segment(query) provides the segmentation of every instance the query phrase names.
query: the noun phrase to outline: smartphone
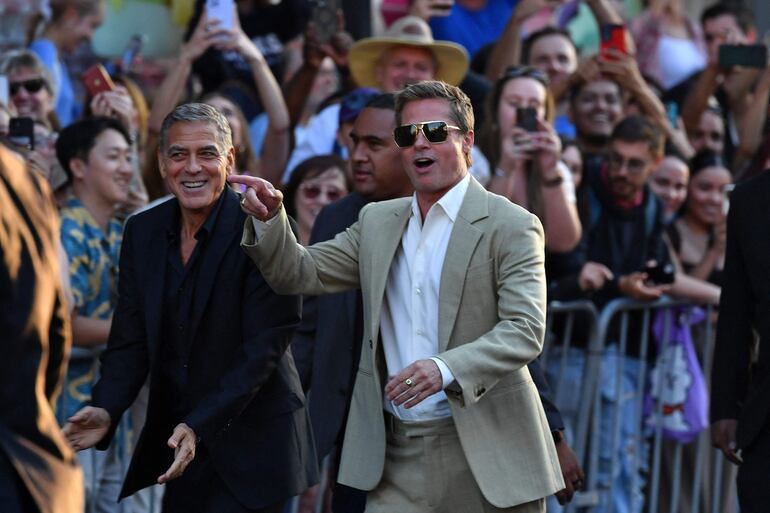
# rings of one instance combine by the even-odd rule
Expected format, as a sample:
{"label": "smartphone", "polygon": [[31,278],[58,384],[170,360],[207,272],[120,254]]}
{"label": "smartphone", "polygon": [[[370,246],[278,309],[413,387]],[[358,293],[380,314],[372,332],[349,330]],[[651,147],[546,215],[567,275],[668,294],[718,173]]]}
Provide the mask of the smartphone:
{"label": "smartphone", "polygon": [[721,68],[728,68],[734,66],[739,66],[762,69],[766,68],[768,64],[767,47],[761,44],[753,44],[751,45],[720,45],[718,59],[718,63]]}
{"label": "smartphone", "polygon": [[0,102],[4,105],[9,105],[10,96],[9,89],[9,83],[8,79],[6,75],[0,75]]}
{"label": "smartphone", "polygon": [[536,109],[529,107],[517,107],[516,112],[516,126],[525,130],[528,132],[534,132],[538,131],[538,122]]}
{"label": "smartphone", "polygon": [[9,130],[8,139],[15,145],[28,150],[33,151],[35,148],[34,137],[34,122],[32,118],[26,117],[16,117],[9,120]]}
{"label": "smartphone", "polygon": [[121,58],[121,70],[124,74],[130,72],[132,66],[136,58],[139,54],[142,48],[144,40],[142,34],[134,34],[129,40],[129,41],[125,48]]}
{"label": "smartphone", "polygon": [[664,265],[658,264],[644,266],[643,272],[647,274],[648,280],[650,282],[657,285],[670,284],[675,281],[675,273],[674,266],[670,263]]}
{"label": "smartphone", "polygon": [[220,20],[219,27],[220,28],[230,29],[234,27],[234,0],[206,0],[206,7],[207,19],[210,21],[216,19]]}
{"label": "smartphone", "polygon": [[600,53],[605,54],[607,49],[615,49],[623,53],[627,53],[626,46],[626,26],[619,24],[608,24],[601,27],[601,33]]}
{"label": "smartphone", "polygon": [[313,24],[315,35],[318,42],[322,44],[327,43],[338,30],[336,1],[331,0],[318,0],[313,8],[311,20]]}
{"label": "smartphone", "polygon": [[96,64],[84,72],[81,76],[82,81],[90,97],[95,97],[98,93],[116,90],[115,89],[115,85],[104,67],[100,64]]}
{"label": "smartphone", "polygon": [[678,104],[675,102],[668,102],[666,105],[666,111],[668,120],[670,124],[673,128],[677,128],[678,124],[679,112]]}

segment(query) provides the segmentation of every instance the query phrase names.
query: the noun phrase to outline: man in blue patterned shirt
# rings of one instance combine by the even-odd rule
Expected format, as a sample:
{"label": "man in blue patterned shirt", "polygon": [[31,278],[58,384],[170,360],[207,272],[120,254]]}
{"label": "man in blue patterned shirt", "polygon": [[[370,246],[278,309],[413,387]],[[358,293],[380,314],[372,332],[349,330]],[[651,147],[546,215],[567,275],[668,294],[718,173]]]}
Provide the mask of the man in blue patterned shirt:
{"label": "man in blue patterned shirt", "polygon": [[[111,118],[96,117],[76,122],[62,130],[56,145],[57,157],[70,178],[74,195],[68,198],[61,212],[61,239],[69,261],[69,273],[74,301],[72,318],[73,348],[63,392],[57,405],[57,416],[61,425],[91,399],[91,389],[98,376],[98,356],[108,339],[116,298],[119,255],[122,236],[122,223],[114,217],[117,206],[127,200],[132,171],[129,133],[121,123]],[[91,450],[78,453],[86,478],[86,499],[89,509],[95,506],[98,511],[116,510],[122,475],[117,446],[106,452]]]}

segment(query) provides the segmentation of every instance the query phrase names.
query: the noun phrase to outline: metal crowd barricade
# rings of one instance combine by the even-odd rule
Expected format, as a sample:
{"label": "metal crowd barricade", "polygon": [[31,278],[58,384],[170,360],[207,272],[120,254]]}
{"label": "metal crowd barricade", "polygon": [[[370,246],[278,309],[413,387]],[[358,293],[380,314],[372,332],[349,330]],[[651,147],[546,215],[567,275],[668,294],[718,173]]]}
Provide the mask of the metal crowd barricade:
{"label": "metal crowd barricade", "polygon": [[[661,497],[664,442],[662,422],[657,422],[651,435],[645,428],[643,413],[645,397],[649,390],[648,380],[650,372],[651,321],[656,313],[663,312],[663,341],[668,342],[674,321],[672,308],[680,306],[695,307],[690,303],[665,297],[652,303],[621,298],[610,302],[599,314],[588,301],[549,304],[547,327],[549,334],[542,358],[544,366],[548,364],[548,357],[555,345],[560,347],[562,360],[558,377],[564,376],[566,360],[572,340],[572,328],[576,314],[586,315],[590,323],[586,344],[586,359],[574,436],[569,441],[586,473],[585,490],[577,494],[565,512],[614,512],[613,495],[614,477],[620,465],[617,449],[621,430],[623,410],[620,406],[623,391],[621,382],[626,365],[631,365],[628,356],[630,317],[634,315],[641,318],[638,353],[634,355],[639,366],[633,398],[633,410],[640,421],[633,436],[637,447],[651,444],[649,456],[635,451],[630,455],[632,468],[639,468],[640,458],[645,458],[649,469],[644,490],[644,502],[638,510],[649,513],[725,513],[737,511],[734,487],[728,488],[729,497],[723,497],[722,480],[723,456],[718,450],[710,449],[709,430],[704,430],[693,443],[697,447],[694,463],[694,474],[687,483],[682,480],[684,444],[669,442],[665,445],[674,447],[670,467],[669,496]],[[615,384],[614,397],[619,401],[611,425],[611,457],[608,471],[609,481],[601,484],[598,478],[600,452],[600,427],[602,420],[602,373],[605,355],[610,344],[616,345],[618,356],[614,371]],[[705,305],[706,319],[700,337],[693,337],[694,345],[702,350],[701,365],[708,382],[712,363],[714,332],[711,320],[713,308]],[[701,502],[703,483],[710,483],[711,495],[709,509]],[[558,380],[553,384],[557,406],[567,409],[575,405],[559,404],[561,384]],[[712,475],[704,475],[704,455],[713,450],[711,460]],[[556,319],[561,319],[563,332],[556,341],[551,329]],[[652,410],[661,416],[664,408],[663,402],[654,401]],[[640,484],[634,472],[630,488]],[[619,322],[620,332],[610,331]],[[632,501],[631,490],[626,490]]]}

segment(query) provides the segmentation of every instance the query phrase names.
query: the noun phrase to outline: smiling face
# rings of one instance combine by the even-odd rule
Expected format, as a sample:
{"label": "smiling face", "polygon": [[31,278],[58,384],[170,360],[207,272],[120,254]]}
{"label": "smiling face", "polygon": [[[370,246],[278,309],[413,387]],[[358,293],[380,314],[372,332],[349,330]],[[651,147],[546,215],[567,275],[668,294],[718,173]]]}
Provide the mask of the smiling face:
{"label": "smiling face", "polygon": [[436,71],[436,66],[434,56],[430,50],[423,48],[408,46],[397,46],[385,51],[375,71],[375,77],[384,93],[393,93],[403,88],[410,83],[433,79]]}
{"label": "smiling face", "polygon": [[[19,67],[9,73],[8,80],[12,90],[15,83],[17,85],[15,93],[10,96],[10,101],[16,111],[18,117],[29,117],[38,121],[44,121],[54,107],[52,95],[45,86],[39,87],[42,83],[42,76],[39,72],[27,67]],[[32,91],[29,89],[37,89],[37,91]]]}
{"label": "smiling face", "polygon": [[688,195],[686,216],[693,219],[700,224],[712,227],[723,219],[724,191],[725,187],[732,182],[731,174],[726,168],[713,166],[701,170],[693,176],[688,187]]}
{"label": "smiling face", "polygon": [[206,213],[210,211],[225,187],[227,175],[232,172],[234,164],[234,148],[226,148],[217,133],[216,126],[212,123],[201,121],[193,122],[176,122],[168,130],[165,153],[159,155],[160,170],[168,189],[178,200],[182,209],[195,213]]}
{"label": "smiling face", "polygon": [[[430,143],[421,131],[417,133],[415,143],[411,146],[401,149],[402,164],[410,179],[419,199],[424,200],[425,204],[431,204],[439,199],[468,173],[468,167],[465,156],[470,153],[474,140],[474,134],[472,130],[463,135],[459,130],[449,129],[446,141],[439,143]],[[443,121],[452,126],[458,126],[458,121],[451,116],[449,101],[442,99],[426,99],[412,101],[406,104],[401,111],[401,125],[416,124],[431,121]]]}
{"label": "smiling face", "polygon": [[591,138],[606,138],[610,136],[614,127],[623,114],[621,92],[619,87],[616,83],[606,80],[595,80],[584,85],[571,103],[572,115],[572,120],[580,137]]}
{"label": "smiling face", "polygon": [[577,68],[578,61],[574,46],[571,43],[564,35],[558,34],[554,34],[541,37],[534,42],[530,49],[529,64],[547,73],[551,84],[559,83],[567,79]]}
{"label": "smiling face", "polygon": [[497,118],[500,129],[501,141],[510,136],[517,122],[516,109],[523,107],[530,107],[535,109],[540,120],[544,119],[545,115],[547,90],[543,84],[533,78],[525,77],[510,79],[503,87],[501,92],[497,110]]}
{"label": "smiling face", "polygon": [[350,157],[354,188],[361,196],[370,200],[386,200],[409,195],[412,191],[412,185],[404,169],[401,158],[401,151],[395,143],[393,136],[395,125],[395,111],[389,109],[371,108],[364,108],[356,119],[351,134],[353,145]]}
{"label": "smiling face", "polygon": [[673,157],[666,157],[661,162],[657,169],[652,173],[649,184],[653,193],[660,198],[664,206],[664,212],[666,217],[673,216],[679,209],[686,199],[687,193],[687,187],[689,179],[689,168],[684,162],[677,158]]}
{"label": "smiling face", "polygon": [[340,199],[348,193],[344,171],[337,167],[333,167],[324,171],[319,175],[301,182],[296,193],[294,209],[296,213],[296,218],[302,232],[310,233],[318,214],[323,207]]}
{"label": "smiling face", "polygon": [[113,206],[128,200],[129,186],[133,173],[131,162],[131,150],[129,144],[120,132],[112,129],[107,129],[98,136],[85,161],[75,158],[69,163],[74,177],[76,194],[81,198],[85,195],[98,199],[101,203]]}

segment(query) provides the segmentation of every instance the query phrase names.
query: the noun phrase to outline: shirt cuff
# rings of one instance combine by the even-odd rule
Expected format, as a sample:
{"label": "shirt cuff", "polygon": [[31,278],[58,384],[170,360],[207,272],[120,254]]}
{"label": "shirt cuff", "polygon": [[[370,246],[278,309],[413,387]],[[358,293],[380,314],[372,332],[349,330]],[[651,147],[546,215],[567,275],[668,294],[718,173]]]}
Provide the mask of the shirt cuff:
{"label": "shirt cuff", "polygon": [[434,361],[438,367],[440,371],[442,378],[442,389],[444,389],[450,384],[455,381],[455,377],[449,368],[440,358],[436,357],[429,358]]}
{"label": "shirt cuff", "polygon": [[257,241],[262,238],[268,227],[272,225],[278,217],[277,215],[268,220],[264,221],[259,220],[252,216],[250,217],[254,230],[255,238]]}

